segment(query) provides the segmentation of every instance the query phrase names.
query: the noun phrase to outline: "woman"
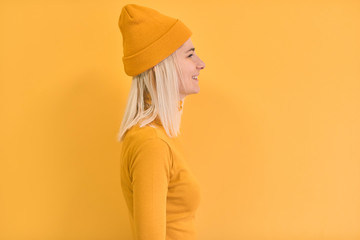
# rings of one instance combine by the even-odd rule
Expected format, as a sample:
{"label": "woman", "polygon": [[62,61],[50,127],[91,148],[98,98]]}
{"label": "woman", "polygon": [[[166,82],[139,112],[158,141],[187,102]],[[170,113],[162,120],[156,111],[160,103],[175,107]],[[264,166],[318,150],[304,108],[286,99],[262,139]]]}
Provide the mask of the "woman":
{"label": "woman", "polygon": [[128,208],[134,239],[139,240],[191,240],[196,239],[196,232],[194,226],[195,213],[200,201],[200,192],[198,182],[192,174],[182,154],[177,137],[179,132],[183,103],[186,95],[199,93],[198,77],[205,64],[196,54],[190,38],[191,32],[181,21],[164,15],[152,9],[133,4],[128,4],[122,10],[119,21],[119,26],[123,37],[124,63],[125,72],[133,78],[127,105],[119,134],[119,141],[122,141],[121,156],[121,184],[124,197]]}

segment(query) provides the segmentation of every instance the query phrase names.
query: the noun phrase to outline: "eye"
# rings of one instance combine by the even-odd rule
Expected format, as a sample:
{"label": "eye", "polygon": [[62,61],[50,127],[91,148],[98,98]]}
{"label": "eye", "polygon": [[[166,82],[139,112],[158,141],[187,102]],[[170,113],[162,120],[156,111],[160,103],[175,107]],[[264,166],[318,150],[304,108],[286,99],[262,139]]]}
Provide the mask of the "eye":
{"label": "eye", "polygon": [[191,54],[187,57],[192,57],[194,55],[192,54]]}

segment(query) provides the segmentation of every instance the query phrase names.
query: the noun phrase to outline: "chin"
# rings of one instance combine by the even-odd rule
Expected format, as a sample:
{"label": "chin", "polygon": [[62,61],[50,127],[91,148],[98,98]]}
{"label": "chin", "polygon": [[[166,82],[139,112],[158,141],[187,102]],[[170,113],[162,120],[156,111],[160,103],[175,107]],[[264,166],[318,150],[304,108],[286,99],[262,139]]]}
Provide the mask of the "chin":
{"label": "chin", "polygon": [[200,88],[199,90],[193,91],[192,94],[198,94],[200,92]]}
{"label": "chin", "polygon": [[200,88],[196,88],[192,89],[186,92],[185,96],[186,96],[199,93],[200,92]]}

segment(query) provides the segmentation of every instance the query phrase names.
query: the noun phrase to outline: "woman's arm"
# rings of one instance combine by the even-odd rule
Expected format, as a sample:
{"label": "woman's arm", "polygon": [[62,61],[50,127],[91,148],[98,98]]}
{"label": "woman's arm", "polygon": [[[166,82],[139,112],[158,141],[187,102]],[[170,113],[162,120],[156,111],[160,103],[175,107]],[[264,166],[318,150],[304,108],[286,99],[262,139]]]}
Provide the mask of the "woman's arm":
{"label": "woman's arm", "polygon": [[130,174],[132,182],[133,192],[133,209],[135,229],[135,240],[165,240],[166,236],[166,206],[168,186],[170,180],[171,154],[168,144],[159,138],[155,138],[147,140],[140,145],[135,153],[135,156],[130,167]]}

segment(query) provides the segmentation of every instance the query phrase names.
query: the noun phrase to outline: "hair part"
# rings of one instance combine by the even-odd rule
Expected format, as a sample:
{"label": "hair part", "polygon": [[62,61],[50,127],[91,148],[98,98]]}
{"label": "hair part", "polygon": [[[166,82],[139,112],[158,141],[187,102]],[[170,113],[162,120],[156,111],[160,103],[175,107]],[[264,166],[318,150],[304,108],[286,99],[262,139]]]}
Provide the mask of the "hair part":
{"label": "hair part", "polygon": [[163,127],[169,137],[176,137],[180,132],[180,127],[182,110],[179,109],[179,103],[180,99],[179,90],[179,83],[182,84],[180,77],[182,74],[177,62],[176,51],[152,68],[138,75],[133,77],[129,95],[124,115],[118,135],[118,141],[122,141],[128,129],[139,123],[141,128],[147,125],[155,127],[152,123],[157,119],[160,120]]}

